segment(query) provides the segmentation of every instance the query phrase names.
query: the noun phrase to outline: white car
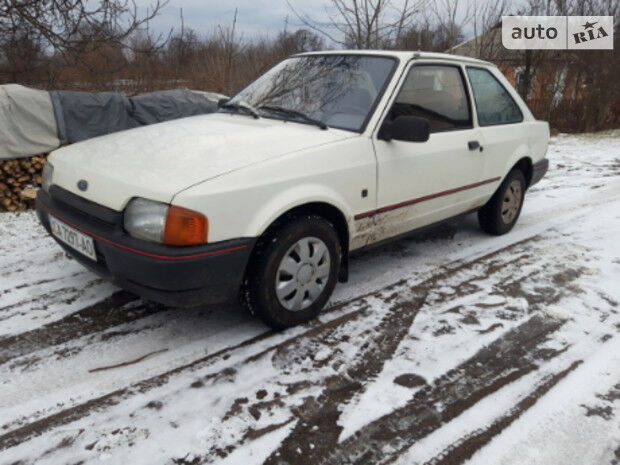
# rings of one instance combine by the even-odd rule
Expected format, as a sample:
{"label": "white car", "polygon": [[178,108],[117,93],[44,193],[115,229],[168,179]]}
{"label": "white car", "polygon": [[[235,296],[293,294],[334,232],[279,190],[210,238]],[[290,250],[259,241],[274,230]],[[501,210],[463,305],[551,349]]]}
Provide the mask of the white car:
{"label": "white car", "polygon": [[153,301],[182,306],[221,302],[239,297],[269,325],[281,329],[314,318],[326,303],[337,281],[347,281],[349,252],[476,210],[483,230],[496,235],[509,232],[519,216],[526,190],[543,176],[547,169],[548,124],[536,119],[499,70],[490,63],[453,55],[405,52],[339,51],[302,54],[284,60],[228,101],[221,102],[218,113],[186,118],[99,137],[59,149],[50,155],[36,203],[40,221],[67,251],[89,268],[126,289]]}

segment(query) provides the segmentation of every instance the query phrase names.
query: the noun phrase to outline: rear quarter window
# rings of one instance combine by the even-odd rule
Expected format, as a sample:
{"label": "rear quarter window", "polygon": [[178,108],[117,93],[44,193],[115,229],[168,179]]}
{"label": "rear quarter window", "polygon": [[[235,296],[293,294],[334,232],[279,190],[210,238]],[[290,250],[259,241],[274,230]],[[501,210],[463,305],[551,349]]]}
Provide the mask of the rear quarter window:
{"label": "rear quarter window", "polygon": [[518,123],[523,121],[523,115],[520,109],[508,92],[492,73],[485,69],[468,67],[467,72],[473,92],[475,102],[479,125],[484,126]]}

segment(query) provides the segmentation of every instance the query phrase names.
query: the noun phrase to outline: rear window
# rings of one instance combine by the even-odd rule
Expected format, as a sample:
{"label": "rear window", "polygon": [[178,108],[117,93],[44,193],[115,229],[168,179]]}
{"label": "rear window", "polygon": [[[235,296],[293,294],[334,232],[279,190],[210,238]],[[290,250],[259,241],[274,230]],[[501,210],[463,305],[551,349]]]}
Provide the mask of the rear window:
{"label": "rear window", "polygon": [[477,110],[478,121],[480,126],[486,126],[517,123],[523,121],[523,114],[516,103],[507,91],[491,72],[484,69],[467,67],[467,71],[472,88]]}

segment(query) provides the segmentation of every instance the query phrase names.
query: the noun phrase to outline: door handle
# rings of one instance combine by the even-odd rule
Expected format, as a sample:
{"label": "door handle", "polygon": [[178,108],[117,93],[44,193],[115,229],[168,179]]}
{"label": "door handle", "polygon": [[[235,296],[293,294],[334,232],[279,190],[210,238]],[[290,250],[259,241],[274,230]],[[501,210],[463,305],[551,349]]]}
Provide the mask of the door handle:
{"label": "door handle", "polygon": [[470,151],[479,150],[481,153],[483,150],[483,148],[478,141],[469,141],[468,143],[468,147]]}

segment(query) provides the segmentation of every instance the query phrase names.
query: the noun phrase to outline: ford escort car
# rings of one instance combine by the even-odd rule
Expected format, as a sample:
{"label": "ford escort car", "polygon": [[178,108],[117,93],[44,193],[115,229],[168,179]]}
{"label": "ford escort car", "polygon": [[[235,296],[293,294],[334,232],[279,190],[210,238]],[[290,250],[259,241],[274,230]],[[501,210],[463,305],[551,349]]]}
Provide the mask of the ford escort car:
{"label": "ford escort car", "polygon": [[327,302],[337,282],[347,280],[349,252],[476,210],[481,228],[493,236],[508,233],[517,222],[527,190],[547,172],[548,123],[537,120],[500,71],[489,62],[443,54],[403,52],[342,51],[299,54],[282,61],[221,106],[216,113],[185,118],[99,137],[55,150],[49,157],[36,205],[40,221],[61,246],[89,269],[144,298],[176,306],[189,306],[240,299],[274,328],[285,328],[314,318]]}

